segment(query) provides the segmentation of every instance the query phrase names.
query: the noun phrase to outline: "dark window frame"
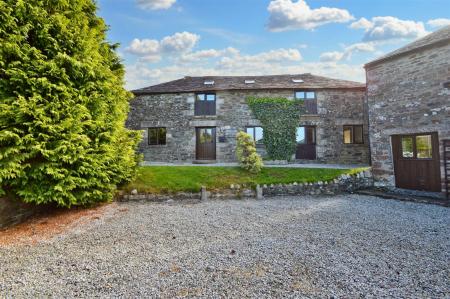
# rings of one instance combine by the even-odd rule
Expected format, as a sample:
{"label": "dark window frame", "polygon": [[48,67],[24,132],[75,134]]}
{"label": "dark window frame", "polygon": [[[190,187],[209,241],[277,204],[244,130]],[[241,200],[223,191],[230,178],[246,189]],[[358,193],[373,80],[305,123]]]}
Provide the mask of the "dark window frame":
{"label": "dark window frame", "polygon": [[[304,89],[294,90],[294,98],[297,100],[302,100],[305,102],[306,114],[318,114],[317,103],[317,92],[314,90]],[[307,93],[314,93],[314,98],[307,98]],[[297,97],[298,92],[299,93],[303,93],[303,97]]]}
{"label": "dark window frame", "polygon": [[263,136],[263,140],[264,138],[264,129],[260,126],[246,126],[245,128],[245,132],[248,134],[247,130],[249,129],[253,129],[253,133],[249,135],[251,135],[253,139],[253,140],[257,146],[262,145],[264,145],[263,141],[256,142],[256,128],[261,128]]}
{"label": "dark window frame", "polygon": [[[199,92],[195,94],[194,115],[197,116],[201,116],[216,115],[216,93],[214,92]],[[210,95],[214,96],[214,100],[213,101],[209,101],[207,100],[208,96],[212,96]],[[203,100],[199,100],[199,96],[203,95]],[[212,106],[213,108],[209,107],[207,106]]]}
{"label": "dark window frame", "polygon": [[[149,127],[148,129],[147,127],[148,139],[148,145],[155,146],[162,146],[167,144],[167,128],[165,127]],[[156,143],[152,143],[150,139],[150,131],[152,130],[156,130]],[[160,136],[160,130],[163,129],[164,129],[164,141],[165,142],[161,143]]]}
{"label": "dark window frame", "polygon": [[[405,134],[398,135],[400,139],[400,159],[409,160],[433,160],[434,156],[433,141],[432,133],[428,133],[424,132],[426,133]],[[419,136],[430,136],[431,144],[431,157],[423,158],[417,157],[417,137],[421,137]],[[403,154],[403,149],[402,138],[405,138],[404,137],[408,138],[412,138],[412,146],[413,156],[411,157],[404,157]]]}
{"label": "dark window frame", "polygon": [[[343,131],[342,129],[343,134],[342,138],[343,142],[343,144],[349,145],[350,144],[355,144],[359,145],[364,144],[364,126],[362,125],[343,125]],[[361,142],[356,142],[355,136],[354,131],[355,133],[355,127],[359,127],[361,130]],[[351,134],[351,141],[350,143],[346,143],[345,140],[345,134],[346,128],[350,128]]]}

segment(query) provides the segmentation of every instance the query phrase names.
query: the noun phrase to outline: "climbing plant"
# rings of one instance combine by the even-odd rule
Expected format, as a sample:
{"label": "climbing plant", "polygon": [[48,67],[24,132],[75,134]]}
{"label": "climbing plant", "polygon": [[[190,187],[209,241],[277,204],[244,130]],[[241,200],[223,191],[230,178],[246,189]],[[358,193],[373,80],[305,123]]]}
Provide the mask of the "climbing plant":
{"label": "climbing plant", "polygon": [[115,50],[118,46],[109,43],[106,38],[107,26],[97,14],[96,0],[0,0],[0,194],[9,193],[17,196],[26,202],[40,204],[53,202],[61,206],[83,205],[111,199],[117,185],[132,178],[138,162],[135,150],[140,139],[140,132],[127,130],[125,126],[128,109],[128,102],[132,96],[124,87],[124,68]]}
{"label": "climbing plant", "polygon": [[296,129],[299,123],[300,117],[304,111],[304,102],[300,100],[291,100],[284,98],[266,98],[248,97],[247,102],[256,119],[260,121],[264,133],[263,140],[269,158],[276,160],[290,160],[296,149]]}

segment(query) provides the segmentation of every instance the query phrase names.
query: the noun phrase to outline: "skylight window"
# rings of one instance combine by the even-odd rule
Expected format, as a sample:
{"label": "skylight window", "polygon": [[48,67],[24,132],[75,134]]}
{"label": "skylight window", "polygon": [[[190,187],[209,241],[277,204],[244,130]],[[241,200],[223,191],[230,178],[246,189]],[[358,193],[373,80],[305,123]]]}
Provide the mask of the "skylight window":
{"label": "skylight window", "polygon": [[301,79],[292,79],[292,82],[295,83],[302,83],[305,82]]}
{"label": "skylight window", "polygon": [[204,85],[214,85],[214,81],[212,80],[208,81],[204,81]]}
{"label": "skylight window", "polygon": [[245,80],[245,84],[251,84],[255,83],[255,80]]}

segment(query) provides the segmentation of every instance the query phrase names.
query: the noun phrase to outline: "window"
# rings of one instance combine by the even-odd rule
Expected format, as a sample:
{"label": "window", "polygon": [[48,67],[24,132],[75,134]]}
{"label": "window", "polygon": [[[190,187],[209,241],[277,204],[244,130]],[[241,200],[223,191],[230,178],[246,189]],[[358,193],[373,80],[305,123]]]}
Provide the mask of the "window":
{"label": "window", "polygon": [[263,144],[263,128],[261,127],[247,127],[246,129],[247,135],[248,133],[252,137],[256,144]]}
{"label": "window", "polygon": [[421,159],[432,158],[432,146],[431,135],[424,135],[420,136],[416,136],[416,144],[417,158]]}
{"label": "window", "polygon": [[315,127],[311,126],[304,126],[300,127],[297,127],[296,134],[296,143],[299,144],[314,144],[316,143],[315,138]]}
{"label": "window", "polygon": [[296,131],[296,143],[299,144],[304,144],[306,143],[305,134],[305,127],[298,127]]}
{"label": "window", "polygon": [[409,136],[405,137],[402,137],[401,139],[402,153],[402,157],[407,158],[412,158],[414,157],[413,144],[413,137]]}
{"label": "window", "polygon": [[316,97],[315,92],[313,91],[296,91],[295,94],[295,98],[298,99],[304,100],[309,99],[315,99]]}
{"label": "window", "polygon": [[362,144],[364,143],[363,138],[363,126],[361,125],[345,125],[343,128],[343,140],[344,144]]}
{"label": "window", "polygon": [[216,113],[216,95],[213,93],[201,93],[196,95],[195,108],[195,115],[215,115]]}
{"label": "window", "polygon": [[200,128],[199,131],[199,143],[201,144],[210,143],[214,143],[213,130],[213,128]]}
{"label": "window", "polygon": [[159,127],[155,128],[148,128],[148,144],[151,145],[165,145],[166,143],[166,128],[162,127]]}
{"label": "window", "polygon": [[426,135],[407,135],[401,136],[401,149],[402,157],[405,158],[428,159],[432,158],[433,145],[432,147],[432,136],[428,134]]}
{"label": "window", "polygon": [[302,100],[305,102],[305,109],[307,114],[317,114],[317,104],[316,93],[313,91],[296,91],[295,94],[295,99]]}

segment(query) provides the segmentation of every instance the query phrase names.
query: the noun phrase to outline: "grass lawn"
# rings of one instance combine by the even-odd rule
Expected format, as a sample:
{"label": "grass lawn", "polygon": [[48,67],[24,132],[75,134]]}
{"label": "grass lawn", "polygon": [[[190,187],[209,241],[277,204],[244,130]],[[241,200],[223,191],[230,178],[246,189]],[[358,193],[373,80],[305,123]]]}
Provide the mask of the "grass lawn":
{"label": "grass lawn", "polygon": [[322,181],[329,181],[343,174],[350,174],[359,172],[362,169],[336,169],[314,168],[275,168],[265,167],[259,174],[255,175],[249,173],[238,167],[220,167],[188,166],[144,166],[139,168],[137,178],[132,182],[122,188],[123,190],[128,191],[136,189],[140,192],[155,193],[198,192],[203,185],[210,190],[217,190],[229,188],[231,184],[237,184],[251,186],[267,184],[291,183],[296,182],[300,183]]}

